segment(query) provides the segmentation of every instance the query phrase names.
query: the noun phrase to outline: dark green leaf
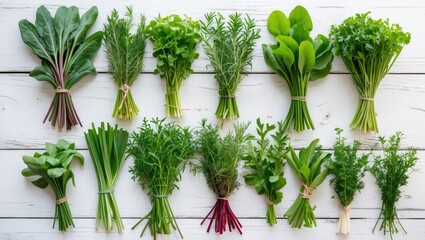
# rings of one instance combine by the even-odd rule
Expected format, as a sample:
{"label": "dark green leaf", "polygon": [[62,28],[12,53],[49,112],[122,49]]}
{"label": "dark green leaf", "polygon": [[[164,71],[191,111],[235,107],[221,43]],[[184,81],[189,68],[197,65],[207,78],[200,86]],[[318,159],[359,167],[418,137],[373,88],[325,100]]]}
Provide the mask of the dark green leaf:
{"label": "dark green leaf", "polygon": [[43,178],[39,178],[38,180],[32,181],[33,185],[34,185],[38,187],[43,189],[47,187],[48,186],[48,182]]}
{"label": "dark green leaf", "polygon": [[22,40],[31,48],[35,55],[36,55],[40,58],[50,62],[53,62],[51,58],[51,57],[46,50],[44,41],[43,40],[39,35],[34,25],[27,20],[22,20],[19,22],[19,26]]}
{"label": "dark green leaf", "polygon": [[37,175],[37,173],[36,173],[30,169],[28,168],[26,168],[22,170],[21,173],[24,177],[28,177]]}
{"label": "dark green leaf", "polygon": [[74,39],[74,44],[75,46],[83,42],[87,34],[87,33],[92,26],[96,20],[98,15],[98,8],[95,6],[93,6],[82,16],[79,22],[79,26],[77,28],[72,34],[70,39]]}
{"label": "dark green leaf", "polygon": [[310,33],[309,31],[305,29],[304,25],[301,23],[299,23],[291,27],[290,34],[291,37],[299,44],[304,41],[312,41],[310,37]]}
{"label": "dark green leaf", "polygon": [[82,65],[79,65],[75,66],[69,75],[65,83],[65,88],[69,89],[74,85],[79,82],[82,78],[90,74],[96,74],[96,70],[92,63],[89,59],[85,59],[85,61],[82,61],[78,62]]}
{"label": "dark green leaf", "polygon": [[62,168],[50,168],[52,169],[48,169],[47,173],[50,178],[57,178],[63,175],[67,170],[68,169]]}
{"label": "dark green leaf", "polygon": [[56,58],[57,54],[56,39],[53,18],[50,13],[45,6],[42,5],[37,9],[35,25],[41,37],[43,38],[45,45],[46,52],[48,52],[48,54],[54,58]]}
{"label": "dark green leaf", "polygon": [[90,60],[93,58],[99,49],[101,45],[103,34],[103,32],[99,31],[93,34],[86,39],[84,41],[77,49],[75,53],[72,56],[72,57],[69,62],[65,68],[66,70],[74,68],[78,66],[82,66],[86,61],[87,59]]}
{"label": "dark green leaf", "polygon": [[42,66],[35,67],[30,73],[29,76],[30,76],[38,80],[39,81],[46,81],[50,83],[55,89],[59,86],[58,85],[50,68],[46,65],[42,65]]}

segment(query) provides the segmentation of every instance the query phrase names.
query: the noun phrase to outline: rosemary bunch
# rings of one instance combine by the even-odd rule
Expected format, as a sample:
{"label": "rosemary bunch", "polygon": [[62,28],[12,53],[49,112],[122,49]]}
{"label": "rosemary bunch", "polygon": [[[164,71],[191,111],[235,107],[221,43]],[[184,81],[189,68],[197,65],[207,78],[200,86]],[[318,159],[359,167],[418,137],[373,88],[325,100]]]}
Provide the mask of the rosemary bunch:
{"label": "rosemary bunch", "polygon": [[139,24],[137,25],[135,33],[130,33],[133,26],[133,11],[132,7],[127,7],[126,18],[119,18],[119,13],[115,8],[111,13],[111,15],[107,17],[107,22],[104,26],[104,43],[109,62],[109,69],[113,76],[115,82],[118,88],[117,96],[113,112],[112,117],[124,119],[132,119],[137,115],[139,111],[131,93],[131,87],[137,78],[143,67],[143,58],[145,51],[146,44],[145,25],[145,17],[141,14]]}
{"label": "rosemary bunch", "polygon": [[215,73],[215,77],[219,86],[219,103],[215,114],[217,118],[224,119],[228,119],[239,118],[239,111],[237,106],[235,93],[239,84],[246,73],[247,68],[251,67],[255,42],[259,37],[260,28],[256,28],[255,20],[246,15],[244,19],[240,13],[229,14],[229,22],[224,22],[224,17],[218,13],[212,12],[205,14],[205,22],[201,21],[201,32],[203,40],[204,53],[208,56],[211,65],[214,69]]}
{"label": "rosemary bunch", "polygon": [[177,183],[181,180],[181,176],[189,157],[191,157],[195,151],[195,146],[193,142],[193,137],[190,129],[181,127],[174,123],[165,123],[165,119],[153,119],[149,121],[145,118],[139,130],[132,133],[128,151],[129,155],[134,156],[134,166],[131,167],[130,171],[133,175],[133,180],[138,181],[142,188],[147,190],[152,202],[152,210],[133,226],[132,229],[136,228],[142,221],[147,220],[146,224],[142,231],[141,236],[144,234],[145,230],[149,227],[152,237],[157,240],[157,234],[171,234],[171,228],[177,229],[181,237],[183,238],[182,234],[178,226],[167,197],[172,193],[174,189],[178,188]]}

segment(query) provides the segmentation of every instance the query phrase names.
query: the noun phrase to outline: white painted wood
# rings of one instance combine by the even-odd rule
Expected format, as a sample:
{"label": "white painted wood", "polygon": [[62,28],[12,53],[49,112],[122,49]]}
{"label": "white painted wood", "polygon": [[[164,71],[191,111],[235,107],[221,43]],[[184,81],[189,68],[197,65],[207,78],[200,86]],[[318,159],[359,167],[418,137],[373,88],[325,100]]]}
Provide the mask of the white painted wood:
{"label": "white painted wood", "polygon": [[[165,117],[165,83],[157,76],[142,73],[132,88],[133,95],[140,110],[139,116],[132,121],[115,120],[111,116],[117,90],[109,74],[99,74],[95,77],[89,77],[78,84],[71,90],[75,105],[84,127],[75,127],[72,131],[57,133],[48,122],[43,126],[42,122],[53,97],[53,90],[49,84],[37,81],[24,74],[0,74],[0,81],[3,86],[0,90],[0,110],[3,116],[0,120],[0,124],[3,128],[0,138],[0,149],[42,148],[45,141],[56,141],[60,136],[76,143],[78,148],[86,148],[83,132],[90,128],[91,122],[98,123],[102,121],[116,122],[130,131],[139,127],[143,117]],[[291,131],[292,144],[296,147],[306,146],[314,138],[319,138],[326,149],[332,148],[335,138],[334,128],[339,127],[345,129],[347,137],[361,140],[364,144],[364,148],[369,148],[376,143],[378,134],[347,130],[357,108],[358,95],[348,75],[340,74],[329,76],[322,80],[310,83],[307,99],[308,107],[317,130],[298,133]],[[390,135],[397,131],[402,131],[405,135],[403,147],[413,146],[425,149],[425,123],[425,75],[388,75],[381,84],[376,95],[376,107],[378,123],[381,135]],[[260,116],[264,121],[275,122],[283,120],[286,116],[290,103],[290,94],[286,84],[277,75],[263,74],[251,74],[242,81],[236,94],[241,116],[240,121],[252,121],[250,132],[255,131],[255,119]],[[213,76],[209,74],[195,74],[183,82],[180,94],[185,117],[176,120],[181,124],[196,127],[203,117],[215,121],[215,112],[218,101],[218,90]],[[225,129],[231,128],[232,122],[226,122]],[[14,127],[7,127],[12,123]]]}
{"label": "white painted wood", "polygon": [[[237,11],[247,13],[258,21],[258,26],[262,29],[261,33],[262,37],[258,42],[255,52],[252,72],[270,72],[263,59],[261,48],[261,43],[273,43],[272,39],[266,28],[266,20],[272,10],[279,9],[288,14],[298,4],[305,6],[309,11],[313,19],[314,27],[314,34],[321,33],[327,35],[332,24],[338,24],[348,17],[360,12],[372,11],[372,16],[378,18],[388,18],[393,22],[398,23],[407,31],[412,32],[412,41],[404,50],[391,71],[401,73],[424,73],[425,61],[425,48],[423,44],[425,33],[420,23],[424,18],[425,2],[420,0],[400,1],[394,0],[390,1],[372,0],[360,5],[356,0],[335,1],[337,0],[309,1],[305,0],[280,3],[272,0],[251,0],[247,1],[243,0],[230,1],[224,0],[210,0],[206,1],[192,0],[185,0],[183,4],[176,4],[175,0],[150,1],[128,0],[118,2],[114,0],[101,1],[88,0],[77,3],[71,0],[51,0],[47,2],[23,0],[19,1],[11,0],[3,0],[0,6],[0,21],[2,25],[2,32],[6,33],[0,39],[0,51],[3,55],[0,59],[0,71],[5,72],[29,71],[39,63],[29,48],[21,41],[18,26],[18,21],[25,18],[34,21],[36,9],[43,3],[53,12],[61,5],[77,5],[82,12],[94,5],[99,6],[99,16],[93,30],[102,30],[106,17],[114,7],[123,13],[126,5],[133,5],[136,13],[144,13],[149,21],[160,13],[164,15],[174,13],[187,14],[195,19],[203,19],[203,13],[211,11],[218,11],[227,14]],[[105,54],[102,50],[94,63],[99,71],[107,71],[107,62]],[[151,56],[151,46],[148,46],[144,71],[152,72],[156,63]],[[208,61],[204,54],[201,54],[200,59],[194,62],[194,70],[205,72]],[[347,72],[339,58],[334,64],[333,72]],[[202,53],[202,46],[197,49]]]}
{"label": "white painted wood", "polygon": [[[287,220],[278,220],[278,224],[274,227],[270,227],[261,219],[242,219],[243,229],[243,235],[240,235],[236,232],[227,232],[222,235],[211,233],[206,233],[206,226],[199,226],[199,219],[178,219],[179,226],[185,239],[194,240],[237,240],[241,239],[248,240],[279,239],[297,239],[318,240],[341,239],[358,240],[371,239],[382,240],[389,239],[389,236],[385,236],[382,232],[376,231],[373,235],[372,230],[375,223],[375,219],[356,219],[352,220],[352,228],[349,236],[340,236],[336,234],[337,220],[317,220],[318,227],[311,229],[291,229],[289,225],[284,222]],[[56,229],[51,229],[52,225],[52,219],[25,219],[21,220],[13,219],[0,219],[0,238],[6,240],[36,240],[55,239],[80,240],[105,239],[109,240],[132,239],[152,239],[148,229],[143,238],[139,237],[142,227],[133,230],[129,229],[139,220],[135,219],[124,219],[125,231],[120,235],[116,232],[106,233],[102,230],[96,232],[94,228],[95,223],[95,219],[79,219],[75,220],[76,228],[68,230],[66,234],[60,232]],[[421,240],[425,234],[424,221],[407,219],[402,222],[407,228],[408,234],[401,233],[394,235],[394,239],[415,240]],[[180,239],[177,233],[159,236],[159,239],[176,240]]]}
{"label": "white painted wood", "polygon": [[[258,117],[269,122],[281,121],[286,115],[290,97],[286,84],[265,65],[260,44],[273,42],[267,31],[266,20],[271,10],[280,9],[287,13],[297,4],[305,5],[313,18],[314,34],[320,33],[327,34],[332,24],[337,24],[356,13],[371,11],[373,17],[388,18],[412,33],[412,41],[403,51],[390,73],[380,85],[376,98],[376,107],[380,134],[389,136],[396,131],[404,132],[403,149],[412,146],[420,149],[417,171],[411,175],[408,186],[402,189],[402,197],[397,205],[399,216],[409,235],[399,234],[394,239],[422,240],[425,235],[425,193],[422,189],[425,178],[425,56],[423,21],[425,5],[424,0],[372,0],[359,2],[355,0],[335,0],[282,2],[271,0],[186,0],[178,2],[174,0],[149,1],[131,0],[78,1],[66,0],[33,1],[25,0],[1,0],[0,5],[0,70],[0,206],[0,239],[139,239],[141,228],[131,231],[131,226],[150,209],[149,199],[128,172],[133,160],[129,158],[123,167],[116,186],[116,195],[126,228],[123,234],[98,232],[94,229],[97,200],[97,188],[95,175],[83,136],[92,122],[97,124],[102,121],[116,123],[128,130],[136,129],[144,117],[165,117],[164,82],[152,74],[156,62],[151,56],[151,43],[147,48],[145,68],[131,90],[141,113],[132,121],[123,121],[112,119],[111,114],[117,91],[108,73],[106,56],[102,48],[95,60],[95,65],[100,74],[85,79],[71,90],[76,107],[85,127],[59,133],[48,124],[41,123],[52,99],[53,93],[49,85],[30,78],[27,73],[40,62],[21,41],[17,25],[20,19],[26,18],[34,22],[36,8],[43,3],[53,12],[61,5],[77,5],[82,13],[94,4],[99,7],[100,15],[92,31],[100,30],[107,16],[114,7],[123,13],[126,5],[133,5],[135,13],[144,13],[149,21],[160,13],[164,15],[174,13],[187,14],[196,19],[202,19],[205,12],[218,11],[226,15],[235,11],[246,12],[256,19],[262,35],[255,50],[252,73],[242,81],[237,94],[241,116],[240,121],[254,121]],[[283,215],[293,202],[299,191],[299,182],[287,166],[285,172],[288,182],[283,190],[284,200],[276,209],[279,224],[272,228],[267,226],[264,219],[266,205],[264,199],[256,194],[255,190],[243,184],[230,198],[232,208],[243,224],[244,236],[234,233],[222,235],[206,234],[206,226],[199,226],[200,221],[213,205],[215,196],[208,188],[202,175],[194,176],[185,171],[180,187],[169,199],[186,240],[226,239],[304,239],[308,240],[359,239],[390,239],[381,232],[371,233],[380,209],[380,193],[372,178],[368,173],[365,178],[366,187],[356,198],[352,205],[352,232],[347,238],[335,234],[339,212],[338,200],[331,198],[334,193],[327,180],[318,188],[312,201],[317,207],[318,227],[313,229],[292,230]],[[348,140],[359,139],[363,143],[362,148],[369,149],[377,140],[378,134],[350,131],[348,126],[357,106],[358,96],[342,62],[337,58],[334,62],[332,74],[319,81],[311,82],[307,99],[316,130],[299,133],[289,132],[294,147],[299,148],[306,145],[315,138],[320,138],[324,148],[332,150],[335,137],[334,127],[342,127]],[[36,188],[19,173],[24,166],[21,157],[42,149],[45,141],[56,142],[60,137],[76,143],[86,159],[86,166],[73,165],[77,186],[68,188],[68,197],[77,227],[66,233],[51,228],[54,211],[54,201],[51,191]],[[201,46],[197,47],[202,56],[194,62],[195,73],[184,82],[180,93],[185,116],[175,121],[181,124],[196,127],[203,117],[216,122],[214,115],[218,100],[216,84]],[[225,122],[223,132],[231,127],[232,122]],[[177,234],[159,239],[178,239]],[[253,123],[249,131],[254,133],[255,127]],[[142,239],[151,239],[148,234]]]}
{"label": "white painted wood", "polygon": [[[5,185],[0,193],[0,217],[50,217],[54,215],[54,197],[51,190],[42,190],[35,187],[30,183],[30,179],[22,177],[20,171],[26,166],[22,161],[22,155],[32,155],[35,150],[15,151],[1,150],[0,154],[3,160],[2,177],[15,180]],[[176,190],[169,199],[176,216],[180,218],[200,218],[206,215],[215,202],[215,196],[209,189],[202,174],[194,176],[186,170],[180,185],[180,190]],[[76,181],[76,188],[70,185],[68,189],[68,198],[74,217],[91,217],[95,216],[97,204],[97,183],[91,160],[87,150],[80,151],[86,158],[85,167],[80,167],[77,163],[73,165]],[[123,167],[115,189],[115,193],[122,217],[142,217],[151,209],[149,199],[137,183],[131,180],[131,175],[128,171],[129,167],[133,165],[133,160],[129,158]],[[422,188],[422,181],[425,177],[425,152],[421,151],[419,156],[421,160],[417,166],[418,171],[412,174],[408,186],[402,189],[402,197],[397,206],[400,218],[424,218],[425,210],[423,202],[425,192],[416,190]],[[242,177],[238,180],[241,184],[240,189],[234,192],[230,199],[232,208],[238,217],[249,218],[264,218],[266,211],[266,204],[263,196],[258,196],[253,188],[245,185]],[[358,195],[352,205],[352,210],[351,214],[353,218],[375,218],[379,216],[380,200],[379,191],[372,177],[368,174],[365,180],[366,188]],[[328,182],[329,178],[318,188],[312,200],[312,205],[317,205],[316,216],[320,218],[339,218],[339,204],[337,199],[332,199],[334,193]],[[289,183],[283,188],[284,200],[276,209],[277,216],[282,217],[299,193],[300,183],[290,168],[286,165],[285,172]]]}

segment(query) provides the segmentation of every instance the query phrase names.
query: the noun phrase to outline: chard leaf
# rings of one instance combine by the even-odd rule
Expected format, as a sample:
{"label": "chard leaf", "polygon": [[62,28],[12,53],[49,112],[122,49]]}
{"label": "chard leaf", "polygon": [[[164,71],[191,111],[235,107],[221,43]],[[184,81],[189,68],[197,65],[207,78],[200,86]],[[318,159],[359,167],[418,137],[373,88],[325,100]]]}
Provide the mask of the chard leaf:
{"label": "chard leaf", "polygon": [[57,178],[61,176],[67,171],[68,171],[67,169],[63,168],[52,168],[47,170],[47,173],[50,178]]}
{"label": "chard leaf", "polygon": [[73,85],[77,83],[84,77],[90,74],[95,74],[96,72],[96,70],[92,63],[89,59],[85,59],[85,61],[84,62],[80,62],[81,65],[79,65],[74,68],[73,69],[69,75],[65,83],[65,88],[70,89]]}
{"label": "chard leaf", "polygon": [[312,43],[308,41],[304,41],[300,43],[299,51],[298,68],[301,73],[308,72],[312,70],[315,64],[315,56],[314,47]]}
{"label": "chard leaf", "polygon": [[99,31],[98,31],[89,36],[88,38],[84,40],[84,42],[80,45],[79,46],[76,51],[72,56],[69,62],[65,67],[65,71],[69,71],[69,69],[75,68],[75,67],[83,65],[83,64],[87,59],[91,60],[95,55],[99,49],[101,45],[103,34],[103,32]]}
{"label": "chard leaf", "polygon": [[21,37],[25,44],[29,46],[32,50],[34,54],[38,56],[40,58],[46,60],[50,62],[53,62],[45,47],[45,45],[44,41],[39,35],[34,25],[27,20],[25,19],[19,22],[19,26],[21,34]]}
{"label": "chard leaf", "polygon": [[282,11],[276,10],[269,15],[267,22],[267,26],[270,33],[275,36],[282,35],[289,35],[290,26],[290,22],[286,16]]}
{"label": "chard leaf", "polygon": [[56,58],[57,54],[56,39],[54,26],[53,22],[53,18],[50,13],[45,6],[41,6],[37,9],[35,25],[40,35],[43,39],[45,44],[45,48],[49,55],[53,57],[54,58]]}
{"label": "chard leaf", "polygon": [[64,6],[62,6],[57,9],[54,19],[54,25],[56,37],[56,43],[58,47],[60,54],[63,54],[65,50],[64,48],[66,39],[64,39],[64,31],[66,27],[67,21],[68,12],[68,8]]}
{"label": "chard leaf", "polygon": [[79,25],[80,20],[79,11],[75,6],[70,6],[72,7],[68,8],[67,15],[66,14],[67,23],[64,29],[63,34],[63,38],[64,44],[66,49],[70,49],[72,44],[74,41],[73,36],[75,31]]}
{"label": "chard leaf", "polygon": [[48,182],[43,178],[39,178],[38,180],[32,181],[32,184],[38,187],[43,189],[47,187],[48,186]]}
{"label": "chard leaf", "polygon": [[299,23],[302,23],[304,27],[307,31],[311,31],[313,28],[313,26],[311,18],[307,10],[303,7],[299,5],[292,10],[289,16],[289,20],[292,27],[293,26]]}
{"label": "chard leaf", "polygon": [[72,44],[75,46],[83,42],[87,34],[87,33],[92,26],[96,20],[98,15],[98,9],[96,6],[92,6],[86,13],[84,13],[79,22],[79,24],[77,28],[72,34],[70,39],[73,39],[74,43]]}
{"label": "chard leaf", "polygon": [[58,85],[50,68],[46,65],[42,65],[42,66],[35,67],[30,73],[29,75],[39,81],[46,81],[50,83],[55,89],[59,86]]}

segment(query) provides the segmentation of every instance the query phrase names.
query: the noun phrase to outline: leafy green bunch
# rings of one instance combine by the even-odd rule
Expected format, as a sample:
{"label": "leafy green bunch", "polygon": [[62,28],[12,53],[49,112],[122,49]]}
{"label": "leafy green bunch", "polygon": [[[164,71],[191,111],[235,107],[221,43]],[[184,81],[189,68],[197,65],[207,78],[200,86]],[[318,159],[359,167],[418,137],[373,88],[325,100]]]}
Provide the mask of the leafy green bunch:
{"label": "leafy green bunch", "polygon": [[80,164],[83,165],[84,161],[84,157],[76,151],[74,143],[70,143],[64,140],[60,139],[56,144],[48,143],[45,144],[45,152],[41,154],[36,152],[33,156],[23,156],[23,160],[27,167],[28,168],[23,169],[21,173],[25,177],[39,176],[40,178],[32,182],[36,187],[45,188],[50,185],[55,195],[56,201],[55,213],[53,227],[54,227],[57,219],[59,223],[59,231],[66,231],[70,225],[75,226],[72,217],[71,211],[68,204],[66,194],[67,184],[69,180],[72,180],[73,185],[75,185],[74,175],[70,168],[71,162],[75,159],[79,160]]}
{"label": "leafy green bunch", "polygon": [[191,130],[180,126],[171,122],[166,124],[165,119],[160,119],[156,118],[149,121],[145,118],[139,130],[132,133],[128,149],[128,154],[134,157],[134,165],[129,169],[133,176],[133,180],[138,181],[142,188],[147,190],[152,202],[152,210],[138,222],[132,229],[138,226],[145,218],[147,222],[141,234],[142,236],[148,226],[152,236],[157,240],[157,234],[171,234],[171,227],[178,230],[181,237],[182,235],[175,219],[167,197],[172,193],[174,189],[178,188],[177,184],[181,179],[181,175],[189,158],[195,153],[195,147]]}
{"label": "leafy green bunch", "polygon": [[90,129],[84,134],[90,154],[94,166],[98,184],[98,192],[99,196],[98,201],[98,205],[96,219],[96,230],[102,225],[108,231],[112,231],[114,226],[114,220],[120,233],[124,228],[114,194],[114,186],[119,172],[123,164],[126,151],[129,133],[116,125],[113,128],[109,123],[107,124],[101,123],[101,126],[97,128],[92,123],[92,129]]}
{"label": "leafy green bunch", "polygon": [[134,33],[130,32],[134,26],[133,21],[133,11],[132,7],[127,7],[126,18],[120,18],[117,10],[115,9],[112,11],[110,16],[107,16],[107,22],[104,26],[104,43],[109,62],[109,69],[113,76],[115,82],[118,88],[117,96],[113,112],[113,118],[132,119],[138,114],[139,110],[135,103],[130,89],[133,84],[142,70],[143,66],[143,58],[145,53],[146,41],[145,24],[146,18],[142,15]]}
{"label": "leafy green bunch", "polygon": [[[265,195],[267,199],[267,211],[266,215],[267,223],[271,225],[271,226],[277,223],[274,207],[282,201],[283,195],[280,190],[287,184],[286,180],[284,176],[283,168],[286,164],[285,157],[287,153],[287,147],[289,138],[286,134],[282,122],[278,122],[278,126],[276,131],[276,125],[272,124],[263,124],[259,117],[256,122],[257,124],[257,136],[252,140],[248,142],[246,149],[246,153],[243,158],[245,161],[244,167],[250,172],[244,176],[246,185],[254,186],[259,195]],[[268,137],[270,133],[273,141],[271,141]],[[274,134],[271,134],[274,130]]]}
{"label": "leafy green bunch", "polygon": [[388,140],[381,136],[379,140],[382,146],[383,152],[383,156],[374,156],[374,162],[369,171],[375,179],[377,184],[381,191],[382,207],[377,221],[373,230],[374,231],[379,221],[383,219],[379,229],[384,231],[384,233],[390,232],[389,233],[392,240],[393,235],[399,231],[396,225],[398,223],[405,233],[407,233],[400,221],[395,206],[401,196],[401,192],[400,188],[407,185],[410,173],[414,170],[414,167],[418,160],[416,149],[411,148],[405,152],[399,153],[400,144],[402,133],[398,131],[395,135],[391,136]]}
{"label": "leafy green bunch", "polygon": [[404,32],[398,24],[390,24],[388,19],[386,20],[379,19],[375,20],[369,16],[370,12],[362,14],[357,14],[353,17],[349,17],[340,24],[332,26],[330,34],[331,40],[335,47],[335,54],[341,57],[350,74],[359,94],[360,101],[353,119],[350,125],[353,129],[358,128],[364,131],[373,131],[378,132],[378,128],[375,111],[374,98],[379,84],[392,67],[402,50],[404,46],[410,42],[410,33]]}
{"label": "leafy green bunch", "polygon": [[240,162],[243,155],[243,147],[249,135],[245,134],[247,128],[249,124],[234,124],[234,133],[230,132],[223,137],[220,136],[218,126],[207,123],[206,118],[201,121],[201,129],[196,132],[197,151],[202,157],[200,164],[193,164],[192,171],[203,173],[210,188],[217,196],[217,202],[201,223],[202,225],[210,214],[213,213],[207,232],[209,232],[213,221],[216,220],[215,228],[215,232],[222,234],[226,229],[226,221],[228,221],[229,230],[236,229],[241,233],[241,224],[231,209],[229,204],[228,199],[232,192],[239,187],[238,178],[239,177],[238,168]]}
{"label": "leafy green bunch", "polygon": [[358,151],[361,144],[360,141],[355,140],[352,145],[345,143],[346,139],[341,134],[343,130],[338,128],[335,130],[337,134],[337,138],[334,147],[334,151],[333,158],[329,159],[328,166],[328,171],[333,177],[330,182],[334,189],[342,206],[343,206],[338,226],[338,233],[346,234],[350,232],[350,222],[349,207],[354,198],[356,192],[360,192],[364,187],[363,177],[365,176],[369,154],[358,155]]}
{"label": "leafy green bunch", "polygon": [[33,53],[41,59],[41,65],[33,69],[29,75],[39,81],[46,81],[51,84],[55,91],[55,95],[47,114],[43,122],[48,118],[53,127],[57,122],[59,132],[65,124],[68,131],[72,127],[81,123],[73,104],[69,90],[73,86],[87,75],[96,73],[96,70],[92,63],[92,60],[100,48],[103,34],[100,30],[87,37],[86,36],[98,16],[98,11],[97,7],[91,7],[80,19],[78,8],[74,6],[68,8],[63,6],[58,8],[53,18],[45,6],[41,6],[37,9],[35,25],[25,19],[18,22],[22,40],[32,49]]}
{"label": "leafy green bunch", "polygon": [[286,156],[286,159],[289,165],[295,172],[301,181],[302,183],[300,193],[293,204],[283,216],[287,217],[291,227],[301,228],[304,222],[304,227],[310,227],[317,226],[313,210],[314,211],[315,207],[312,208],[310,204],[309,199],[313,196],[316,189],[325,179],[328,173],[328,168],[323,165],[329,161],[331,154],[322,151],[321,147],[318,143],[319,139],[314,139],[307,148],[302,148],[297,156],[293,148],[289,146],[289,152]]}
{"label": "leafy green bunch", "polygon": [[214,69],[215,73],[215,78],[219,85],[219,93],[220,97],[218,106],[216,112],[216,117],[222,119],[231,119],[239,117],[239,111],[236,102],[236,98],[235,94],[238,86],[242,79],[246,74],[247,69],[252,65],[253,52],[256,40],[260,38],[260,29],[256,27],[255,20],[248,16],[244,17],[239,13],[229,14],[229,22],[225,22],[224,16],[218,13],[212,12],[205,14],[205,22],[201,20],[201,32],[203,40],[204,53],[208,56],[211,65]]}
{"label": "leafy green bunch", "polygon": [[152,20],[146,28],[146,33],[148,37],[154,44],[153,55],[157,60],[157,67],[154,71],[154,74],[159,74],[161,78],[164,78],[166,82],[166,111],[167,117],[181,117],[183,114],[178,93],[182,82],[186,77],[193,73],[191,66],[193,61],[200,56],[196,51],[196,45],[201,41],[201,37],[199,33],[200,27],[199,22],[187,17],[183,18],[175,14],[164,17],[159,16],[154,20]]}
{"label": "leafy green bunch", "polygon": [[309,14],[305,8],[301,6],[296,6],[289,15],[289,18],[282,12],[278,10],[273,11],[268,18],[267,25],[269,32],[276,38],[277,44],[263,44],[263,53],[266,64],[270,67],[287,82],[291,95],[291,103],[290,108],[284,123],[285,131],[294,121],[294,129],[298,132],[308,129],[315,129],[307,107],[306,98],[309,81],[313,81],[324,77],[330,72],[333,60],[332,45],[328,38],[320,34],[313,40],[310,36],[313,26],[312,21]]}

